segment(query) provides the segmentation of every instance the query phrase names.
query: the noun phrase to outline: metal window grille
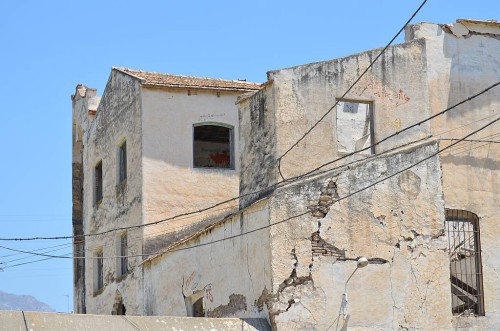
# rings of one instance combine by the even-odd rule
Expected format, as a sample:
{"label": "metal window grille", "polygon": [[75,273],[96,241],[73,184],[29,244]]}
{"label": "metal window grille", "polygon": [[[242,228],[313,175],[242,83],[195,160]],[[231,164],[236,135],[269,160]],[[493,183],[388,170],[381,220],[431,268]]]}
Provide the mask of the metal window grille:
{"label": "metal window grille", "polygon": [[127,153],[126,142],[127,141],[123,142],[119,149],[119,184],[127,178]]}
{"label": "metal window grille", "polygon": [[103,251],[98,251],[95,256],[96,258],[97,277],[96,280],[96,289],[98,290],[103,288]]}
{"label": "metal window grille", "polygon": [[103,183],[102,166],[102,162],[99,162],[95,167],[95,176],[94,180],[95,180],[94,184],[95,190],[95,201],[96,203],[101,201],[103,197]]}
{"label": "metal window grille", "polygon": [[128,273],[128,250],[127,235],[125,232],[120,238],[120,275],[124,275]]}
{"label": "metal window grille", "polygon": [[454,315],[484,315],[484,303],[482,277],[482,272],[479,225],[479,218],[473,213],[467,211],[447,209],[445,227],[448,235],[450,260],[450,274],[452,301],[452,311]]}

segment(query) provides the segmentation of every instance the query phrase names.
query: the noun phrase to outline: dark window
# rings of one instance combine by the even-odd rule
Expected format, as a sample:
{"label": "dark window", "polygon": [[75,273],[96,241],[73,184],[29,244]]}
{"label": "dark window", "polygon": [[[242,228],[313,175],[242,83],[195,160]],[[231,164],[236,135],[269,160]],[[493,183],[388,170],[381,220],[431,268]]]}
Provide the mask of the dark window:
{"label": "dark window", "polygon": [[103,274],[103,251],[101,250],[96,252],[95,257],[95,269],[96,267],[95,276],[95,289],[96,291],[102,289],[104,285],[103,280],[104,279]]}
{"label": "dark window", "polygon": [[124,233],[124,234],[120,236],[120,245],[119,256],[120,254],[119,273],[120,275],[124,275],[128,273],[128,248],[127,237],[127,233]]}
{"label": "dark window", "polygon": [[193,317],[205,317],[205,314],[203,304],[203,297],[200,298],[194,302],[193,307]]}
{"label": "dark window", "polygon": [[102,200],[103,196],[103,180],[102,165],[102,161],[95,166],[94,182],[95,202],[95,203],[99,203]]}
{"label": "dark window", "polygon": [[127,177],[127,150],[126,141],[125,141],[120,145],[118,153],[119,160],[118,165],[118,183],[120,183],[124,181]]}
{"label": "dark window", "polygon": [[116,315],[126,315],[126,307],[122,304],[124,303],[120,303],[117,308],[117,312]]}
{"label": "dark window", "polygon": [[446,209],[446,221],[445,228],[448,233],[450,261],[450,274],[452,301],[452,311],[454,315],[477,315],[481,316],[485,315],[484,308],[484,301],[482,281],[482,272],[480,243],[479,218],[474,214],[469,211]]}
{"label": "dark window", "polygon": [[233,130],[228,127],[217,125],[196,125],[194,129],[193,160],[194,167],[209,168],[223,168],[234,169],[234,157],[232,149]]}
{"label": "dark window", "polygon": [[121,299],[113,305],[112,315],[126,315],[126,308],[124,304],[123,303],[122,299]]}
{"label": "dark window", "polygon": [[366,149],[359,154],[374,154],[375,152],[374,147],[369,148],[374,143],[373,118],[373,104],[369,102],[356,101],[340,100],[337,105],[336,110],[336,131],[338,151],[342,153],[350,153]]}

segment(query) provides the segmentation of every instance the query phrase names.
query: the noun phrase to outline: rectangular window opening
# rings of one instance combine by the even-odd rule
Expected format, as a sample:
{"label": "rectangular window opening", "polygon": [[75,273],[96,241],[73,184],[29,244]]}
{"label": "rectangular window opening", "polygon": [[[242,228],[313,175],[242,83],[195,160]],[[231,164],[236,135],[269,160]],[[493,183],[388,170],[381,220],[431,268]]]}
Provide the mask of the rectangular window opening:
{"label": "rectangular window opening", "polygon": [[94,269],[95,267],[94,276],[94,291],[98,291],[102,289],[104,285],[103,254],[103,250],[101,249],[94,254],[95,259],[94,260]]}
{"label": "rectangular window opening", "polygon": [[126,275],[128,272],[128,244],[127,233],[123,233],[119,238],[119,248],[118,253],[119,257],[118,270],[119,276]]}
{"label": "rectangular window opening", "polygon": [[447,209],[445,229],[447,233],[449,242],[450,270],[450,275],[452,302],[452,311],[454,315],[463,316],[468,316],[472,315],[481,316],[485,316],[482,276],[482,269],[480,243],[479,222],[479,218],[473,213],[463,210],[455,210]]}
{"label": "rectangular window opening", "polygon": [[119,147],[118,156],[119,160],[118,161],[118,184],[122,183],[127,177],[127,148],[126,141],[124,141]]}
{"label": "rectangular window opening", "polygon": [[193,166],[197,168],[217,168],[234,169],[233,140],[233,130],[232,128],[220,125],[194,125],[193,158]]}
{"label": "rectangular window opening", "polygon": [[101,202],[103,197],[103,180],[102,165],[102,161],[101,161],[95,166],[94,173],[94,191],[95,197],[94,202],[97,204]]}
{"label": "rectangular window opening", "polygon": [[339,153],[352,153],[360,150],[359,154],[366,155],[375,154],[375,147],[372,146],[374,141],[373,120],[373,105],[371,102],[363,101],[339,100],[336,109],[336,127],[337,145]]}

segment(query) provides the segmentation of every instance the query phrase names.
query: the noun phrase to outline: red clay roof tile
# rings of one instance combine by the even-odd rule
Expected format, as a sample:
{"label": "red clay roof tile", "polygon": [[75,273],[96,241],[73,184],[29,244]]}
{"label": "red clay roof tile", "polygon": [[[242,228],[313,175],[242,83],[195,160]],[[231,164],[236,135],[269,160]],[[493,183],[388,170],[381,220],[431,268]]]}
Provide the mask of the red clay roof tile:
{"label": "red clay roof tile", "polygon": [[135,77],[141,79],[143,85],[150,86],[180,87],[185,88],[198,88],[205,89],[226,90],[247,91],[260,90],[261,84],[238,80],[229,80],[200,77],[177,75],[153,72],[123,68],[114,67],[112,68]]}

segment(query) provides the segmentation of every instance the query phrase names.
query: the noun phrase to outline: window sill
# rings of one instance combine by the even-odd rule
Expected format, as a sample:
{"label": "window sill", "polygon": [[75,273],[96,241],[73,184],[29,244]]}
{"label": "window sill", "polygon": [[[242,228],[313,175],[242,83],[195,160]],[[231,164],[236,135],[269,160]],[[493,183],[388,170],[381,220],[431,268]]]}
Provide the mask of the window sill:
{"label": "window sill", "polygon": [[94,208],[99,208],[100,204],[101,206],[102,200],[102,199],[99,200],[94,202]]}
{"label": "window sill", "polygon": [[123,180],[115,186],[115,189],[116,195],[120,195],[123,194],[126,189],[127,185],[127,180],[126,178]]}
{"label": "window sill", "polygon": [[207,167],[193,166],[194,171],[195,170],[199,170],[216,171],[234,171],[237,169],[233,168],[211,167]]}
{"label": "window sill", "polygon": [[101,288],[100,289],[93,292],[93,297],[95,297],[103,293],[104,289],[104,288],[105,287]]}
{"label": "window sill", "polygon": [[121,275],[115,278],[115,282],[118,283],[122,281],[127,278],[127,277],[129,274],[129,272],[126,273]]}

